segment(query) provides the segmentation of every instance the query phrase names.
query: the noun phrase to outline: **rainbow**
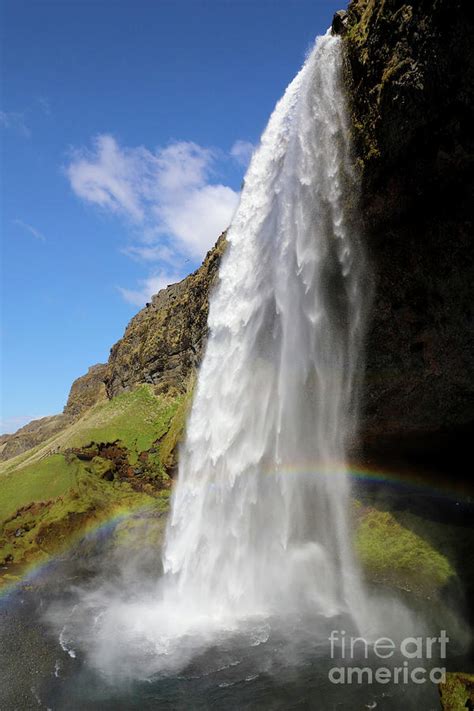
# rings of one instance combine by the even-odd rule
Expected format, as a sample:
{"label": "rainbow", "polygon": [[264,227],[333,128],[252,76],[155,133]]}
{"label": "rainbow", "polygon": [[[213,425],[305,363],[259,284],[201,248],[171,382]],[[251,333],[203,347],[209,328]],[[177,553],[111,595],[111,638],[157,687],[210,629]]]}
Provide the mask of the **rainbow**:
{"label": "rainbow", "polygon": [[77,544],[101,536],[108,536],[119,523],[131,518],[143,516],[156,508],[149,504],[145,505],[141,502],[136,504],[118,505],[105,515],[101,516],[100,520],[91,520],[83,527],[69,538],[69,545],[58,554],[49,554],[45,553],[38,559],[18,566],[18,574],[8,574],[0,575],[0,604],[7,599],[20,588],[24,588],[33,584],[46,573],[51,570],[72,551]]}
{"label": "rainbow", "polygon": [[[92,520],[70,538],[68,547],[62,550],[59,554],[49,555],[45,553],[40,559],[18,567],[18,574],[9,575],[5,573],[0,579],[0,604],[19,589],[34,584],[37,579],[52,569],[71,552],[78,543],[99,536],[108,536],[118,524],[130,518],[141,517],[150,512],[156,510],[152,504],[145,505],[141,502],[136,504],[119,505],[99,520]],[[347,472],[353,482],[369,483],[392,486],[401,489],[406,488],[416,492],[428,492],[438,497],[460,499],[472,498],[472,491],[467,493],[461,484],[443,479],[430,479],[429,481],[418,472],[406,471],[382,470],[354,464],[348,466],[338,463],[323,467],[324,471]],[[300,475],[313,476],[322,470],[321,464],[311,462],[283,466],[280,470],[289,475]],[[276,470],[266,469],[265,474],[271,474]]]}

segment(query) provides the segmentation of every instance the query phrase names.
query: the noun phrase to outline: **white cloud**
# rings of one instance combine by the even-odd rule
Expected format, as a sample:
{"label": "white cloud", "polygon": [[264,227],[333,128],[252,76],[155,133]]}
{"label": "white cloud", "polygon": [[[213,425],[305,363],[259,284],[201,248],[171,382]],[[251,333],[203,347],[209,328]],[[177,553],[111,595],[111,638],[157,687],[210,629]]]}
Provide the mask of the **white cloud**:
{"label": "white cloud", "polygon": [[0,126],[6,129],[12,130],[17,133],[26,138],[31,138],[31,131],[25,122],[25,117],[24,113],[18,112],[10,112],[0,111]]}
{"label": "white cloud", "polygon": [[183,248],[184,252],[192,257],[201,258],[211,246],[213,246],[217,238],[229,224],[238,202],[238,195],[229,187],[222,185],[205,185],[198,189],[190,191],[178,201],[169,201],[156,208],[156,215],[161,222],[163,231],[174,236]]}
{"label": "white cloud", "polygon": [[231,156],[236,160],[238,164],[246,168],[249,164],[251,158],[256,146],[250,142],[242,140],[237,140],[233,145],[230,152]]}
{"label": "white cloud", "polygon": [[[72,188],[79,198],[125,217],[135,226],[135,231],[140,230],[148,247],[160,245],[167,242],[186,256],[201,258],[214,243],[221,232],[228,227],[238,201],[238,193],[223,184],[214,184],[210,180],[216,158],[213,151],[190,142],[177,142],[154,153],[143,147],[129,149],[120,147],[111,135],[102,135],[96,138],[93,151],[75,151],[66,171]],[[130,251],[137,256],[139,249],[135,248]]]}
{"label": "white cloud", "polygon": [[31,225],[23,221],[18,219],[15,219],[11,222],[27,231],[38,240],[42,241],[46,241],[44,236],[41,232]]}
{"label": "white cloud", "polygon": [[[217,161],[223,154],[191,142],[179,141],[153,151],[143,147],[128,148],[120,146],[112,135],[100,135],[95,139],[92,150],[75,150],[65,171],[74,192],[78,197],[126,220],[134,240],[133,244],[122,251],[134,259],[152,263],[171,269],[173,278],[178,278],[179,264],[200,260],[214,244],[217,238],[229,225],[238,202],[239,194],[231,188],[214,180]],[[119,289],[124,297],[133,304],[143,303],[164,277],[161,272],[142,281],[139,290]],[[245,141],[237,141],[232,150],[231,156],[241,163],[253,146]]]}
{"label": "white cloud", "polygon": [[156,176],[159,188],[165,191],[168,195],[179,194],[185,191],[202,187],[206,182],[210,174],[215,156],[213,151],[202,147],[192,142],[176,142],[157,152],[157,164],[158,170]]}
{"label": "white cloud", "polygon": [[139,289],[134,290],[118,287],[120,293],[127,302],[139,307],[143,307],[146,302],[150,302],[153,295],[158,293],[162,289],[181,280],[183,276],[178,274],[168,273],[163,271],[139,281]]}
{"label": "white cloud", "polygon": [[139,172],[138,155],[132,151],[122,151],[112,136],[102,135],[95,140],[95,150],[90,152],[83,151],[75,153],[72,161],[66,169],[67,174],[72,188],[78,197],[114,212],[122,213],[135,221],[141,222],[144,218],[144,212],[141,203],[141,185],[143,177]]}

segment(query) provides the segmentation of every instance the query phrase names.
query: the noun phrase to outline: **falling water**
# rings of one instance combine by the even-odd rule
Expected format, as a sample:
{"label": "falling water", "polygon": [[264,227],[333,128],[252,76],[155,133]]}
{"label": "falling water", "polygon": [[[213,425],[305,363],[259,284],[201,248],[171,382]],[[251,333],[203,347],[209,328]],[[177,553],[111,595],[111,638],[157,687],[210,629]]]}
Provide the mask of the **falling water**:
{"label": "falling water", "polygon": [[221,266],[219,284],[211,298],[208,342],[184,442],[164,554],[165,586],[180,609],[191,608],[208,618],[230,618],[307,608],[327,616],[346,611],[356,618],[361,615],[363,598],[350,546],[348,531],[349,487],[345,461],[357,414],[357,385],[367,297],[365,265],[352,214],[357,190],[351,155],[346,102],[343,89],[340,39],[327,34],[318,39],[311,54],[276,106],[249,167],[240,203],[228,233],[229,245]]}

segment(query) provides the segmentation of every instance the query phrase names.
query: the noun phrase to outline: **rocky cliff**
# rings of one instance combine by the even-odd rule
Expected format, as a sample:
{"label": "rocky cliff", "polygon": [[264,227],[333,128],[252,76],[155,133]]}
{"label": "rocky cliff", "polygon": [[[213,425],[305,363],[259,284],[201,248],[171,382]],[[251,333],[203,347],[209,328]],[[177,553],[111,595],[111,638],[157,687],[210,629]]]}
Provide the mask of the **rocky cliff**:
{"label": "rocky cliff", "polygon": [[107,364],[99,364],[91,366],[86,374],[76,379],[72,384],[66,405],[64,409],[64,415],[72,418],[76,418],[96,403],[106,398],[105,379],[107,368]]}
{"label": "rocky cliff", "polygon": [[335,29],[343,35],[346,58],[346,81],[350,95],[355,149],[361,173],[363,230],[377,284],[367,348],[366,406],[363,427],[366,443],[419,454],[423,450],[446,449],[466,443],[474,418],[474,385],[472,284],[474,280],[473,226],[474,90],[474,53],[471,46],[474,29],[474,6],[466,0],[433,0],[408,3],[397,0],[352,0],[346,12],[335,21]]}
{"label": "rocky cliff", "polygon": [[122,339],[112,347],[105,379],[108,396],[113,397],[121,391],[126,390],[139,383],[146,382],[153,385],[156,393],[176,394],[185,392],[189,375],[200,362],[206,340],[209,293],[217,277],[220,259],[225,247],[225,233],[218,240],[214,248],[208,252],[201,267],[182,281],[160,291],[130,322]]}

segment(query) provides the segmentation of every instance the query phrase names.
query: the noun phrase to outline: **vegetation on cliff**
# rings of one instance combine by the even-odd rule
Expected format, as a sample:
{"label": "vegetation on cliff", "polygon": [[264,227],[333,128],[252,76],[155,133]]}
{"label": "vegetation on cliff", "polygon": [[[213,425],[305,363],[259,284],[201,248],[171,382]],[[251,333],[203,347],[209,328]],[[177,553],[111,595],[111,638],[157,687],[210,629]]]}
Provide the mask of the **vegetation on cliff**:
{"label": "vegetation on cliff", "polygon": [[423,597],[436,595],[456,574],[451,561],[425,539],[409,528],[402,525],[392,512],[379,510],[369,507],[357,507],[356,550],[368,580],[375,583],[392,586]]}
{"label": "vegetation on cliff", "polygon": [[130,322],[122,339],[112,347],[105,378],[108,396],[112,397],[138,383],[146,382],[152,384],[156,393],[183,394],[186,390],[189,377],[200,363],[207,335],[207,321],[210,292],[217,279],[219,264],[226,244],[224,233],[218,240],[214,248],[208,252],[200,268],[180,282],[160,291]]}

